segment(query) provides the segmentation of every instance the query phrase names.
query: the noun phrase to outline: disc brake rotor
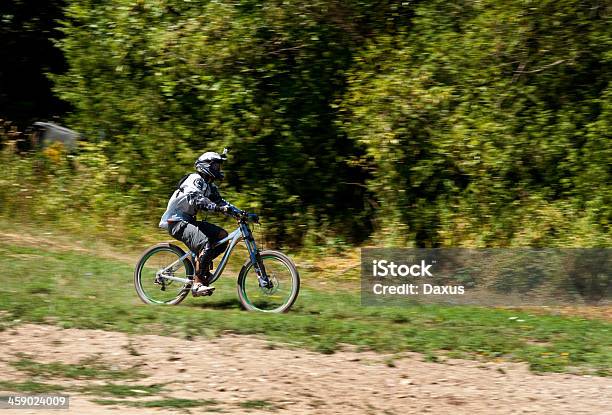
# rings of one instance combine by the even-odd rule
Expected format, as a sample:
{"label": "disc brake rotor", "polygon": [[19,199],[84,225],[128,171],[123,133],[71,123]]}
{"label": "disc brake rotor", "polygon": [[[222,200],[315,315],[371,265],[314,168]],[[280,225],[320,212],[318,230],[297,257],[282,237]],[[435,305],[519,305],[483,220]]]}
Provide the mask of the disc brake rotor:
{"label": "disc brake rotor", "polygon": [[159,270],[156,274],[155,283],[161,285],[163,279],[163,285],[168,286],[170,286],[173,282],[173,280],[164,277],[167,276],[174,276],[174,272],[166,273],[165,274],[160,271]]}
{"label": "disc brake rotor", "polygon": [[260,287],[260,290],[266,295],[271,295],[275,294],[278,290],[279,288],[279,284],[278,280],[274,274],[271,274],[267,276],[271,283],[272,281],[272,287],[270,288]]}

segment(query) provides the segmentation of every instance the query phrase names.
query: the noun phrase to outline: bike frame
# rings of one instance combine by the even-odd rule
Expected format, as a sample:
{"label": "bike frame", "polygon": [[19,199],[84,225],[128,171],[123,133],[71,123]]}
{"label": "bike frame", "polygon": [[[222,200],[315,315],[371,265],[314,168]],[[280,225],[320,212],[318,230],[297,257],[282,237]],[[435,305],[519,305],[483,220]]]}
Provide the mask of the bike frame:
{"label": "bike frame", "polygon": [[[255,265],[256,272],[260,278],[267,282],[268,280],[259,257],[259,252],[256,245],[251,231],[247,223],[240,221],[237,229],[236,229],[226,237],[216,243],[213,248],[229,241],[228,245],[219,264],[215,270],[210,281],[207,282],[211,284],[217,280],[221,275],[227,263],[232,252],[237,244],[241,241],[245,241],[251,262]],[[180,268],[186,258],[191,258],[192,262],[195,262],[196,254],[190,250],[174,262],[158,272],[162,274],[169,271],[173,272]],[[181,282],[185,284],[192,283],[191,279],[162,275],[166,279]]]}

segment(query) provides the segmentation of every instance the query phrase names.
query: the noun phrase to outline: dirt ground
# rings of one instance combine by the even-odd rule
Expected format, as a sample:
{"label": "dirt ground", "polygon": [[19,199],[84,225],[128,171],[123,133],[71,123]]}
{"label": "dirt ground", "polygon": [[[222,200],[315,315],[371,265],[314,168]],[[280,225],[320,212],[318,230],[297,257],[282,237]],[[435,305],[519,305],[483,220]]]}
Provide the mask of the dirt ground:
{"label": "dirt ground", "polygon": [[[256,337],[227,335],[221,338],[188,340],[150,335],[137,336],[96,330],[62,329],[54,326],[26,324],[1,332],[0,378],[5,381],[24,381],[28,376],[8,364],[23,353],[42,363],[60,362],[75,363],[87,358],[94,358],[116,369],[137,368],[149,377],[132,382],[136,385],[166,384],[159,396],[140,400],[170,398],[213,399],[219,403],[213,407],[189,408],[189,413],[202,413],[212,410],[226,413],[357,414],[394,414],[417,413],[448,414],[612,414],[612,381],[608,378],[562,374],[533,375],[524,364],[504,363],[481,363],[472,361],[450,360],[443,363],[426,362],[420,354],[408,354],[390,364],[389,356],[366,352],[345,351],[327,355],[276,345]],[[41,414],[45,413],[110,414],[186,413],[185,409],[157,409],[99,405],[90,401],[99,397],[68,392],[71,398],[70,410],[0,410],[2,414]],[[72,387],[88,384],[105,384],[104,380],[70,380],[57,378],[36,380]],[[266,409],[247,409],[239,405],[248,401],[265,401],[271,405]]]}

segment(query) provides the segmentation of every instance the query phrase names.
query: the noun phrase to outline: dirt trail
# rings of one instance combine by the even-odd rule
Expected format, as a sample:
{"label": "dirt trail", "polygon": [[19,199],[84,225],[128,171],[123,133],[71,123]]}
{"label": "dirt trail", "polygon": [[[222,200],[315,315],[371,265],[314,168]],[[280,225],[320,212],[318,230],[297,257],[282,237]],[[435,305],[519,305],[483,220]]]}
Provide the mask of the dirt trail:
{"label": "dirt trail", "polygon": [[[272,347],[269,342],[254,337],[229,335],[220,338],[188,340],[151,335],[131,336],[121,333],[92,330],[62,329],[58,327],[28,324],[0,332],[0,342],[3,352],[0,362],[1,380],[26,380],[26,376],[7,363],[18,358],[17,353],[27,353],[40,362],[78,363],[81,359],[94,357],[116,368],[136,367],[149,377],[134,382],[139,385],[166,384],[160,398],[214,399],[219,403],[212,408],[202,407],[188,409],[192,413],[202,413],[212,409],[236,414],[247,412],[240,404],[249,401],[265,401],[275,407],[275,413],[308,414],[401,414],[408,413],[463,414],[612,414],[612,381],[606,378],[560,374],[537,375],[529,372],[525,365],[505,363],[485,364],[470,361],[452,360],[442,363],[424,362],[422,355],[412,354],[394,361],[394,368],[385,363],[388,357],[380,354],[345,351],[329,355],[282,347]],[[72,408],[68,411],[49,410],[48,413],[106,414],[110,413],[127,414],[170,413],[177,410],[96,405],[90,401],[97,397],[70,392]],[[38,381],[71,386],[107,383],[100,380],[67,381],[57,378]],[[43,414],[44,410],[2,410],[2,414]],[[249,409],[250,414],[271,413],[270,409]]]}

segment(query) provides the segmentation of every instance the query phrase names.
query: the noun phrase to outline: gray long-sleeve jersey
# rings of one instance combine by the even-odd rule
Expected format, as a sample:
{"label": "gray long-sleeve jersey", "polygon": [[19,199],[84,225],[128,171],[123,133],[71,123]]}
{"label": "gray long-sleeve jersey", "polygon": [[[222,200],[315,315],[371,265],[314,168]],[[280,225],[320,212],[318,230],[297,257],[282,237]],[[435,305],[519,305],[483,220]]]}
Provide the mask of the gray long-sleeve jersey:
{"label": "gray long-sleeve jersey", "polygon": [[220,196],[217,186],[212,183],[208,183],[197,173],[193,173],[188,176],[180,186],[172,195],[168,203],[167,208],[161,219],[159,226],[164,229],[168,229],[168,222],[182,221],[193,222],[198,211],[203,210],[213,211],[222,206],[231,205]]}

